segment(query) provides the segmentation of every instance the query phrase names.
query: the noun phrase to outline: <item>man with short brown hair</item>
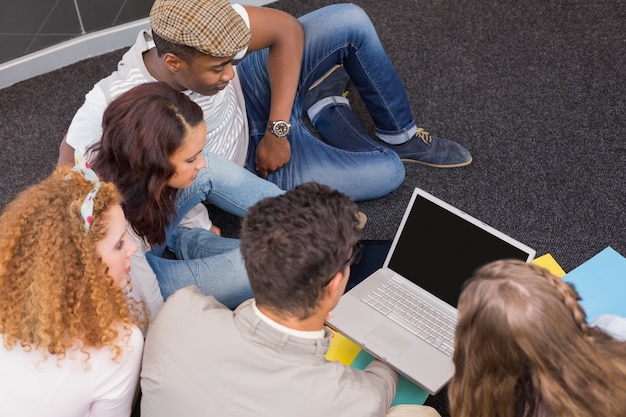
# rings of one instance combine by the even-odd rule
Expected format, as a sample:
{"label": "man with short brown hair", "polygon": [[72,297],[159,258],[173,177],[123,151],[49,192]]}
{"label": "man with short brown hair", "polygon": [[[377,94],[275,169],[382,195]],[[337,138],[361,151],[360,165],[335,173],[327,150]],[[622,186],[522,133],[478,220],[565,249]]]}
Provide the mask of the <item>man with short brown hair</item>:
{"label": "man with short brown hair", "polygon": [[[246,417],[281,416],[315,417],[324,416],[384,416],[394,398],[398,380],[397,372],[375,359],[363,371],[324,359],[333,334],[323,325],[344,292],[350,273],[350,267],[360,254],[358,221],[355,216],[356,205],[348,196],[317,183],[305,183],[279,196],[263,199],[252,207],[243,221],[241,233],[241,250],[255,298],[244,302],[233,313],[210,296],[204,296],[193,287],[183,288],[170,297],[151,326],[146,339],[141,378],[143,416],[154,417],[181,415],[189,417],[210,415]],[[431,407],[407,406],[393,411],[399,416],[439,416]]]}

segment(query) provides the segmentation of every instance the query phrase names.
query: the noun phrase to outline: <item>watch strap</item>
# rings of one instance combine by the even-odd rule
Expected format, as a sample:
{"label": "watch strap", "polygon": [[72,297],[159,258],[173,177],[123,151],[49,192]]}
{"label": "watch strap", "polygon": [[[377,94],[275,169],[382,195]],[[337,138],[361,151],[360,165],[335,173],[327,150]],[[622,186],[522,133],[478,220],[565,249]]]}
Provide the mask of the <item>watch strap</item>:
{"label": "watch strap", "polygon": [[285,121],[281,120],[274,121],[268,121],[267,130],[273,134],[278,137],[286,137],[291,131],[291,124]]}

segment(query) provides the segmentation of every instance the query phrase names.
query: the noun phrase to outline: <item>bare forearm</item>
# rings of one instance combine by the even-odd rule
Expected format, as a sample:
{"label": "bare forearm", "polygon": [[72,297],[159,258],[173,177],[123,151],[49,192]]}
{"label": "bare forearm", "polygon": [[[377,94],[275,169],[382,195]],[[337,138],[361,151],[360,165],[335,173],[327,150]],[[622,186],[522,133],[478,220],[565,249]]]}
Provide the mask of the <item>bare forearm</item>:
{"label": "bare forearm", "polygon": [[254,50],[269,47],[267,63],[271,90],[271,100],[269,116],[269,120],[282,120],[289,121],[299,79],[302,59],[304,40],[304,33],[298,20],[294,17],[281,11],[265,8],[247,7],[250,19],[252,37],[249,50]]}
{"label": "bare forearm", "polygon": [[74,161],[74,148],[67,144],[65,136],[59,146],[59,155],[58,159],[57,166],[58,167],[66,165],[73,165]]}
{"label": "bare forearm", "polygon": [[269,118],[271,120],[284,120],[289,121],[297,88],[301,68],[303,45],[303,33],[298,21],[297,24],[297,30],[293,30],[294,35],[289,37],[269,51],[268,58],[268,70],[270,79],[271,95],[271,104]]}

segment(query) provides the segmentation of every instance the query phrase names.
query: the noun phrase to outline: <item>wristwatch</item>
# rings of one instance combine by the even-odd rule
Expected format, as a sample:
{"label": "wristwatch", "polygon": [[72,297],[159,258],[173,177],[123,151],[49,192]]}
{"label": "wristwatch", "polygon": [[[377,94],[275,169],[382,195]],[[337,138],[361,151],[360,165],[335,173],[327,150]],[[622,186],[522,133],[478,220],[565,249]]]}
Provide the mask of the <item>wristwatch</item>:
{"label": "wristwatch", "polygon": [[273,134],[278,137],[286,137],[290,133],[291,129],[291,124],[285,121],[279,120],[277,121],[269,121],[267,125],[267,130]]}

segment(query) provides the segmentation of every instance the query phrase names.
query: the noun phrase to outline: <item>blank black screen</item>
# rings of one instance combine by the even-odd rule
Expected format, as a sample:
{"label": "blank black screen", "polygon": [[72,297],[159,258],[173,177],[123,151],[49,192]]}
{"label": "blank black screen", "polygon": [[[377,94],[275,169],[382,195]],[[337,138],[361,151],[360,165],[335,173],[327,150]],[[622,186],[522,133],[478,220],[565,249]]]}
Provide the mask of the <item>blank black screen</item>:
{"label": "blank black screen", "polygon": [[528,257],[527,253],[487,231],[432,202],[418,194],[398,241],[388,267],[449,304],[456,307],[463,283],[470,277],[477,268],[489,262],[500,259],[513,258],[526,261]]}

